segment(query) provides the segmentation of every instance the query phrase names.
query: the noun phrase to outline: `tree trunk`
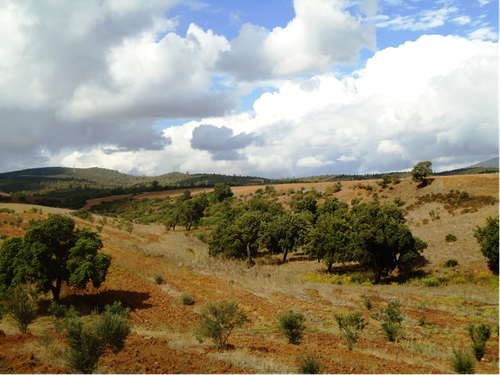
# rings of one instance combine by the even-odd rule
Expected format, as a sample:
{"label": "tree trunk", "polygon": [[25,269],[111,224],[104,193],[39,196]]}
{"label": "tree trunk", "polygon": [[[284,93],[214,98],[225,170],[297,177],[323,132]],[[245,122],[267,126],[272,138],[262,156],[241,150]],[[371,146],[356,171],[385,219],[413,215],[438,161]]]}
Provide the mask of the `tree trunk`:
{"label": "tree trunk", "polygon": [[248,267],[252,267],[251,266],[253,263],[251,256],[250,247],[250,243],[247,243],[247,249],[248,263]]}
{"label": "tree trunk", "polygon": [[331,273],[332,269],[332,267],[333,263],[331,262],[328,263],[328,268],[327,272],[330,273]]}
{"label": "tree trunk", "polygon": [[285,263],[287,256],[288,252],[288,248],[287,250],[286,248],[283,256],[282,263]]}
{"label": "tree trunk", "polygon": [[60,299],[60,293],[62,282],[61,278],[59,276],[56,280],[56,284],[55,286],[51,286],[51,288],[50,288],[53,294],[54,299],[55,301],[59,301]]}

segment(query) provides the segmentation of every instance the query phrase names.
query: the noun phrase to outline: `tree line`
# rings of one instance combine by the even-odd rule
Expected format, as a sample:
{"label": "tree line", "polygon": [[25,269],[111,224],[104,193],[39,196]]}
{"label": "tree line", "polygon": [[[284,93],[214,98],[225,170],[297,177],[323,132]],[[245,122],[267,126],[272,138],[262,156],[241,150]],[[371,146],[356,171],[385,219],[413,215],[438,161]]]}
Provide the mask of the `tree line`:
{"label": "tree line", "polygon": [[392,202],[381,206],[379,202],[365,203],[351,207],[334,197],[327,197],[323,204],[318,204],[317,198],[311,194],[305,194],[303,199],[293,202],[291,211],[283,208],[281,204],[263,199],[258,195],[253,197],[245,204],[237,205],[227,212],[224,217],[213,229],[209,243],[209,254],[214,257],[219,256],[241,259],[248,258],[248,262],[257,255],[259,249],[266,249],[272,254],[282,254],[282,262],[286,261],[288,254],[302,248],[305,254],[326,264],[330,272],[334,263],[358,262],[374,272],[376,283],[397,268],[402,272],[407,272],[412,269],[418,257],[428,244],[413,235],[405,223],[402,209]]}

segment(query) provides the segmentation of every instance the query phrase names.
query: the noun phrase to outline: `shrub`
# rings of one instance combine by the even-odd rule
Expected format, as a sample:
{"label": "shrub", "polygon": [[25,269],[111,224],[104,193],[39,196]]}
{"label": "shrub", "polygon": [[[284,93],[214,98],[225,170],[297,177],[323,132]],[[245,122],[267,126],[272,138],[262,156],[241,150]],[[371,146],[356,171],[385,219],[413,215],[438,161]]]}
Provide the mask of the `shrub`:
{"label": "shrub", "polygon": [[455,372],[459,374],[473,374],[475,371],[476,362],[475,362],[473,354],[469,350],[461,349],[459,351],[453,349],[454,355],[451,359],[451,364]]}
{"label": "shrub", "polygon": [[363,303],[365,307],[367,310],[371,310],[373,306],[371,300],[369,296],[361,295],[362,300],[363,298]]}
{"label": "shrub", "polygon": [[1,295],[0,314],[0,318],[6,315],[11,316],[16,322],[21,333],[26,333],[28,326],[35,321],[37,314],[35,305],[37,297],[37,293],[33,290],[26,286],[20,285],[8,289]]}
{"label": "shrub", "polygon": [[446,261],[445,260],[444,265],[446,267],[456,267],[458,265],[458,261],[455,259],[450,259]]}
{"label": "shrub", "polygon": [[123,309],[120,302],[116,302],[111,306],[107,305],[103,314],[99,317],[97,310],[93,310],[91,320],[87,324],[79,317],[73,317],[65,320],[65,335],[69,349],[67,353],[67,363],[70,368],[80,373],[92,373],[97,367],[99,359],[106,351],[111,350],[116,353],[123,349],[126,337],[130,334],[130,328],[127,323],[126,320],[130,312],[129,308]]}
{"label": "shrub", "polygon": [[9,236],[5,233],[1,233],[0,235],[0,239],[3,240],[7,239],[8,237]]}
{"label": "shrub", "polygon": [[162,276],[160,275],[156,275],[154,278],[155,282],[159,285],[163,284],[164,280]]}
{"label": "shrub", "polygon": [[442,281],[439,279],[434,277],[430,277],[422,280],[424,285],[430,287],[437,287],[441,285],[442,285]]}
{"label": "shrub", "polygon": [[389,302],[387,307],[381,309],[376,313],[372,315],[372,318],[376,320],[381,322],[382,329],[390,342],[397,342],[402,334],[402,329],[401,324],[404,319],[400,311],[400,304],[398,300]]}
{"label": "shrub", "polygon": [[193,297],[192,296],[189,292],[185,291],[180,294],[179,299],[183,305],[193,305],[194,303]]}
{"label": "shrub", "polygon": [[299,366],[300,373],[305,374],[320,374],[323,366],[322,365],[317,359],[317,358],[313,356],[308,353],[304,355],[298,356],[297,359]]}
{"label": "shrub", "polygon": [[248,320],[245,311],[239,308],[237,302],[233,300],[229,302],[225,300],[221,300],[216,304],[208,303],[201,313],[200,316],[200,325],[195,332],[195,336],[201,344],[207,338],[211,339],[219,349],[224,349],[226,346],[226,342],[233,329],[237,327],[241,327]]}
{"label": "shrub", "polygon": [[78,210],[70,213],[72,214],[70,215],[78,217],[82,219],[90,221],[92,223],[94,222],[94,218],[91,212],[85,208],[82,208]]}
{"label": "shrub", "polygon": [[474,324],[470,324],[465,330],[470,336],[473,342],[472,346],[473,354],[479,362],[484,355],[485,351],[486,341],[490,338],[491,334],[491,327],[489,324],[481,323],[477,328]]}
{"label": "shrub", "polygon": [[469,194],[465,191],[464,191],[460,193],[460,199],[467,199],[469,198]]}
{"label": "shrub", "polygon": [[416,306],[416,309],[423,315],[419,318],[418,323],[421,326],[425,326],[426,323],[425,310],[428,306],[428,302],[424,301],[420,301]]}
{"label": "shrub", "polygon": [[285,335],[291,344],[298,345],[302,339],[303,333],[306,327],[305,324],[306,317],[300,312],[296,312],[291,309],[286,312],[282,314],[278,317],[279,324],[278,325],[279,330]]}
{"label": "shrub", "polygon": [[360,310],[346,315],[342,314],[335,314],[334,317],[338,325],[341,335],[347,340],[348,348],[351,352],[354,348],[354,345],[357,341],[360,335],[368,323],[364,318]]}
{"label": "shrub", "polygon": [[450,233],[446,235],[445,240],[447,242],[453,242],[457,241],[457,237],[454,235]]}
{"label": "shrub", "polygon": [[78,316],[74,306],[72,306],[68,309],[65,307],[60,305],[56,302],[52,300],[51,304],[47,310],[48,313],[52,316],[52,320],[57,332],[61,332],[64,327],[65,320],[69,318],[77,318]]}

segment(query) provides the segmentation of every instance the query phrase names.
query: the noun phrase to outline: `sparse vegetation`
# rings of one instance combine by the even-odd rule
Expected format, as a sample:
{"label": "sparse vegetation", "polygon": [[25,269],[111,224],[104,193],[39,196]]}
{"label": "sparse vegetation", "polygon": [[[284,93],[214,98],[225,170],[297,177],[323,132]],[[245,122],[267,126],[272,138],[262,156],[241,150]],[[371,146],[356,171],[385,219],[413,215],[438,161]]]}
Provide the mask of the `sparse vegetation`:
{"label": "sparse vegetation", "polygon": [[458,239],[454,234],[450,233],[446,235],[445,240],[445,241],[449,243],[457,241]]}
{"label": "sparse vegetation", "polygon": [[342,314],[335,314],[334,317],[338,325],[341,334],[346,340],[350,351],[354,350],[354,345],[357,341],[360,335],[368,324],[368,323],[364,318],[361,311],[355,311],[346,315]]}
{"label": "sparse vegetation", "polygon": [[490,338],[492,330],[491,329],[491,325],[484,323],[482,323],[477,326],[471,324],[466,327],[466,331],[469,335],[472,341],[472,350],[476,359],[480,361],[484,355],[485,351],[486,341]]}
{"label": "sparse vegetation", "polygon": [[279,315],[278,320],[279,323],[278,328],[288,340],[290,344],[298,345],[302,339],[303,333],[306,327],[305,322],[306,318],[301,312],[297,312],[292,309],[287,310],[289,311],[283,313]]}
{"label": "sparse vegetation", "polygon": [[300,373],[305,374],[320,374],[323,367],[322,365],[316,357],[308,353],[305,354],[297,357],[297,362],[299,363],[299,367]]}
{"label": "sparse vegetation", "polygon": [[194,303],[193,297],[192,297],[191,293],[185,291],[181,293],[179,297],[180,300],[183,305],[193,305]]}
{"label": "sparse vegetation", "polygon": [[446,261],[445,261],[443,265],[446,267],[450,268],[451,267],[456,267],[458,265],[458,261],[455,259],[450,259]]}
{"label": "sparse vegetation", "polygon": [[453,350],[454,355],[451,359],[451,364],[454,370],[459,374],[475,374],[476,362],[473,355],[471,351],[462,348],[458,350]]}
{"label": "sparse vegetation", "polygon": [[25,285],[17,285],[7,289],[7,290],[0,294],[0,320],[4,316],[10,316],[16,321],[18,328],[21,333],[26,333],[28,326],[34,322],[37,317],[36,304],[37,295],[36,291]]}
{"label": "sparse vegetation", "polygon": [[403,316],[400,310],[401,305],[399,301],[395,300],[388,303],[386,307],[381,308],[378,312],[372,315],[372,318],[380,322],[383,331],[390,342],[397,342],[401,336],[403,332],[401,325],[403,320]]}
{"label": "sparse vegetation", "polygon": [[236,301],[231,301],[221,300],[216,304],[214,304],[209,302],[202,311],[200,315],[200,325],[195,332],[195,336],[200,343],[203,343],[207,338],[213,341],[217,348],[222,349],[226,349],[226,342],[234,328],[243,326],[243,325],[248,319],[245,310],[241,309]]}

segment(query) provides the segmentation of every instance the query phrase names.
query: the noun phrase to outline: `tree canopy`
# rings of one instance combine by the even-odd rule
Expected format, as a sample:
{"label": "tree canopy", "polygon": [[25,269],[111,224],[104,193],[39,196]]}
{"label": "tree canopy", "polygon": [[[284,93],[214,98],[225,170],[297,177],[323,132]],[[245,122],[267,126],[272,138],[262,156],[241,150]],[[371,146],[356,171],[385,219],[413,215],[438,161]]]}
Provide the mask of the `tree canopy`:
{"label": "tree canopy", "polygon": [[62,281],[79,288],[84,288],[90,280],[96,289],[105,281],[106,275],[111,262],[111,256],[97,252],[102,248],[102,242],[98,235],[87,228],[75,231],[75,222],[70,218],[54,214],[44,221],[39,221],[27,230],[23,239],[14,237],[4,242],[0,250],[0,280],[4,287],[30,281],[44,292],[52,291],[55,300],[59,300]]}
{"label": "tree canopy", "polygon": [[432,162],[428,161],[423,161],[415,165],[411,173],[413,182],[414,181],[425,185],[428,183],[427,182],[426,178],[432,174]]}
{"label": "tree canopy", "polygon": [[489,260],[490,264],[490,268],[498,272],[499,266],[499,217],[487,217],[487,223],[485,227],[477,227],[474,231],[474,236],[479,244],[480,244],[483,255]]}
{"label": "tree canopy", "polygon": [[214,185],[214,194],[217,200],[217,201],[221,202],[226,198],[234,196],[229,185],[224,183],[218,183]]}

